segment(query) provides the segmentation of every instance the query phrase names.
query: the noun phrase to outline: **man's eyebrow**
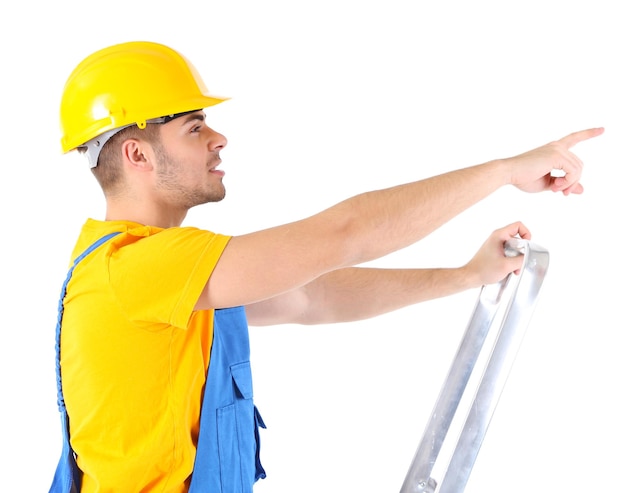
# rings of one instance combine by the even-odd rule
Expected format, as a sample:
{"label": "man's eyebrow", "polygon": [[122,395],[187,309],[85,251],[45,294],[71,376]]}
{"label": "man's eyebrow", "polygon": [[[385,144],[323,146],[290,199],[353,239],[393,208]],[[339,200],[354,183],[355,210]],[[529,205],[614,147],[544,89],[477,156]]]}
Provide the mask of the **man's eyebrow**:
{"label": "man's eyebrow", "polygon": [[207,116],[203,113],[191,113],[187,115],[186,115],[182,118],[184,118],[183,124],[186,124],[190,122],[195,120],[196,121],[204,122]]}

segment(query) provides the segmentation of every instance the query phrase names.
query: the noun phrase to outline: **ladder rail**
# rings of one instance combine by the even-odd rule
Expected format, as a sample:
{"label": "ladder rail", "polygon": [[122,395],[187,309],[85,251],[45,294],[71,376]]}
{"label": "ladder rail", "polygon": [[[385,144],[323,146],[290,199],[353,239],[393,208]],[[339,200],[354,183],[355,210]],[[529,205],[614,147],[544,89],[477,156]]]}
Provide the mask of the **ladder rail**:
{"label": "ladder rail", "polygon": [[[465,488],[499,398],[507,379],[533,311],[548,267],[549,257],[547,250],[528,241],[515,238],[505,243],[506,256],[524,255],[524,262],[516,283],[512,282],[512,273],[499,283],[482,286],[473,314],[465,332],[404,481],[400,493],[461,493]],[[431,476],[452,422],[455,417],[471,376],[489,333],[508,294],[508,304],[484,372],[479,381],[475,396],[440,486],[437,491],[437,481]]]}
{"label": "ladder rail", "polygon": [[405,479],[401,493],[433,493],[435,485],[429,485],[429,480],[448,432],[482,349],[497,311],[498,302],[506,285],[507,279],[496,285],[483,286],[473,313],[448,373],[445,383],[442,387],[421,440],[414,457],[412,465]]}

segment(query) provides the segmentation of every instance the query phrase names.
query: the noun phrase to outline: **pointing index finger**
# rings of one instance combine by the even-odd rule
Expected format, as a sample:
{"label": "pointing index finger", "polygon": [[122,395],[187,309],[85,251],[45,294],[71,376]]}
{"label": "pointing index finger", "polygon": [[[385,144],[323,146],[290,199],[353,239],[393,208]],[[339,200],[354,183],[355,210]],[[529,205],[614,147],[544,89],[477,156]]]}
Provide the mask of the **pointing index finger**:
{"label": "pointing index finger", "polygon": [[581,142],[600,135],[604,132],[604,127],[596,127],[571,133],[558,141],[565,145],[568,149]]}

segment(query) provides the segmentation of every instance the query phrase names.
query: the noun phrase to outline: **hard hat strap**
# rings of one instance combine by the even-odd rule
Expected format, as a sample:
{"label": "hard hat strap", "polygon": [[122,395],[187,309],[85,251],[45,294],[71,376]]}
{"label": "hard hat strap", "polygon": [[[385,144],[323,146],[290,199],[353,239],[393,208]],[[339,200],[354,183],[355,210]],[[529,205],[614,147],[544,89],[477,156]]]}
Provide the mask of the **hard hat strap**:
{"label": "hard hat strap", "polygon": [[121,130],[132,125],[127,125],[122,127],[113,129],[105,132],[92,139],[81,146],[78,147],[79,150],[84,150],[84,154],[86,155],[90,168],[95,168],[97,165],[99,155],[103,147],[110,138]]}

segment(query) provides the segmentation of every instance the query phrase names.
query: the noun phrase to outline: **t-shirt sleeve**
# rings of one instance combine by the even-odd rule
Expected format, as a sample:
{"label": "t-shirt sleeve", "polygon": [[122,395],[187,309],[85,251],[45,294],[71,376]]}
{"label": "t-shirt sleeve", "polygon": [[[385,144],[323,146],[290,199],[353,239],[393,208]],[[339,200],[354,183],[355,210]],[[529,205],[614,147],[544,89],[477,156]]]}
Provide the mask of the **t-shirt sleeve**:
{"label": "t-shirt sleeve", "polygon": [[185,328],[200,294],[204,287],[228,242],[230,237],[194,228],[186,227],[164,229],[155,234],[138,238],[125,244],[111,254],[109,269],[112,288],[122,309],[133,323],[146,328],[157,329],[161,326],[173,326]]}

